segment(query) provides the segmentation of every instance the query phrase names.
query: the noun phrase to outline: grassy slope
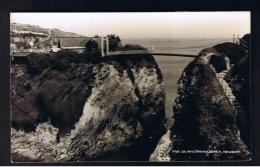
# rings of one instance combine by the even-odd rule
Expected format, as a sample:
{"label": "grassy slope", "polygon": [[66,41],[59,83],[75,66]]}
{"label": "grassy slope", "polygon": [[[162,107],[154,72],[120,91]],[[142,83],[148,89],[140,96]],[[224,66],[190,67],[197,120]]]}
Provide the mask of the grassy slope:
{"label": "grassy slope", "polygon": [[[35,32],[48,34],[49,29],[47,28],[43,28],[39,26],[35,25],[24,24],[16,23],[16,30],[23,31],[31,31]],[[52,36],[56,36],[73,37],[83,37],[83,35],[81,35],[74,33],[62,31],[58,29],[52,29]],[[11,23],[10,26],[10,30],[14,30],[15,27],[13,23]]]}

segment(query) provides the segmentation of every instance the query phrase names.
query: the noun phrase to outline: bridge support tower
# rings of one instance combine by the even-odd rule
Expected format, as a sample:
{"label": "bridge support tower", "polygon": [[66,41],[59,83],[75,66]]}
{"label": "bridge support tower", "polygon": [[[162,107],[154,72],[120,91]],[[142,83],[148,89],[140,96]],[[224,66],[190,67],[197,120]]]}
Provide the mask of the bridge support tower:
{"label": "bridge support tower", "polygon": [[102,56],[107,56],[109,53],[109,41],[108,37],[101,37],[101,49],[100,47],[101,51],[101,56],[104,57]]}

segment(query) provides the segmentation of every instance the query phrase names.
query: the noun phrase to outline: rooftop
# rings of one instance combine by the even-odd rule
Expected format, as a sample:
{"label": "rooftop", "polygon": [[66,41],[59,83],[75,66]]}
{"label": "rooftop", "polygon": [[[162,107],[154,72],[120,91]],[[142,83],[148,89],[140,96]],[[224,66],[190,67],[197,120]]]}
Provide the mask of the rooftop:
{"label": "rooftop", "polygon": [[61,48],[70,48],[81,47],[85,47],[85,44],[90,40],[94,38],[90,37],[59,37],[60,44]]}

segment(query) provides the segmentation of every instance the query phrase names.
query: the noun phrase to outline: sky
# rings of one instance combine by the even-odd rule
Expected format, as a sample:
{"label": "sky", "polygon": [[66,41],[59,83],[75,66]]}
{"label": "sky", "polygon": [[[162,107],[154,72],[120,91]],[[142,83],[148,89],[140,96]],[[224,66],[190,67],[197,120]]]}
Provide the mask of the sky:
{"label": "sky", "polygon": [[61,30],[88,36],[92,36],[97,35],[104,36],[108,34],[116,34],[125,39],[130,38],[136,39],[141,38],[165,38],[169,39],[180,38],[232,38],[233,33],[238,34],[242,36],[247,33],[250,33],[250,12],[243,12],[150,12],[128,13],[11,13],[11,22],[22,23],[34,25],[38,25],[44,28],[57,28]]}

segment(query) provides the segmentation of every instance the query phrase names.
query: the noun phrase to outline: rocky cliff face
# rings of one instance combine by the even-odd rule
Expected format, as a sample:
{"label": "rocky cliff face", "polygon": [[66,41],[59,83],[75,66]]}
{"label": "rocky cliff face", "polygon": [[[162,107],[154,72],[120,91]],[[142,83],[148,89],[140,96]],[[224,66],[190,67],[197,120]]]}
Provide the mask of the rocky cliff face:
{"label": "rocky cliff face", "polygon": [[[36,55],[30,55],[24,64],[12,64],[12,72],[11,76],[12,88],[12,105],[11,116],[12,120],[11,143],[12,161],[44,161],[48,162],[65,161],[100,160],[108,154],[118,152],[123,152],[128,156],[132,152],[142,149],[142,154],[136,154],[131,158],[137,160],[143,160],[148,159],[158,140],[165,131],[164,124],[164,105],[165,95],[161,73],[153,57],[148,55],[144,56],[112,57],[88,59],[84,54],[79,55],[74,53],[60,52],[56,54]],[[139,146],[145,143],[143,147]]]}
{"label": "rocky cliff face", "polygon": [[[178,96],[174,103],[176,103],[173,109],[175,120],[172,129],[172,138],[173,148],[170,154],[172,160],[250,160],[250,154],[247,146],[241,138],[238,123],[237,111],[233,103],[227,97],[226,93],[218,79],[217,74],[225,70],[228,70],[227,66],[222,62],[227,56],[232,64],[236,64],[244,56],[243,51],[235,45],[228,43],[220,45],[202,51],[197,58],[186,67],[179,82]],[[223,52],[224,48],[228,48],[228,52]],[[242,52],[239,54],[235,54],[238,52]]]}
{"label": "rocky cliff face", "polygon": [[227,74],[225,77],[225,79],[229,84],[238,102],[241,106],[241,110],[244,111],[238,120],[238,124],[240,127],[241,136],[247,145],[250,150],[251,148],[251,144],[252,140],[251,135],[251,131],[248,129],[251,129],[251,109],[250,104],[251,96],[251,92],[250,83],[251,85],[250,76],[250,50],[245,54],[246,56],[240,59]]}
{"label": "rocky cliff face", "polygon": [[[247,104],[247,102],[242,102],[245,97],[249,97],[249,91],[246,91],[249,85],[249,61],[244,48],[236,44],[229,43],[225,43],[201,51],[196,59],[185,68],[179,81],[179,86],[173,109],[174,115],[174,122],[171,130],[162,137],[155,150],[149,159],[152,161],[164,161],[213,160],[251,160],[251,154],[249,150],[249,145],[247,141],[244,137],[246,131],[250,137],[250,127],[244,125],[248,123],[244,115],[245,112],[249,113],[249,109],[245,106],[245,111],[241,109],[239,102]],[[241,96],[234,90],[239,87]],[[243,126],[239,123],[242,119]],[[167,135],[168,133],[172,135]]]}

